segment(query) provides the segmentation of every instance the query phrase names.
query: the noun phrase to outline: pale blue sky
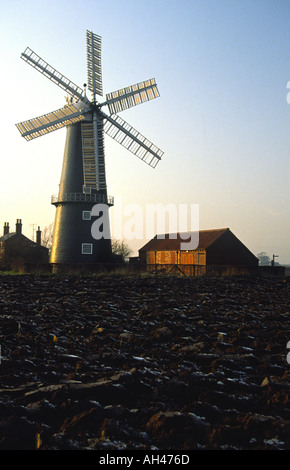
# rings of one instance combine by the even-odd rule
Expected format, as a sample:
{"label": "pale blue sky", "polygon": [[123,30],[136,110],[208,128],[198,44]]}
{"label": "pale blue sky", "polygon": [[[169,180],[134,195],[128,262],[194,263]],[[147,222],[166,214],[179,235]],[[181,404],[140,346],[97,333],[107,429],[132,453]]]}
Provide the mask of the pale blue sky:
{"label": "pale blue sky", "polygon": [[[85,34],[87,28],[102,36],[102,59],[104,94],[155,76],[160,92],[160,98],[123,112],[121,116],[165,152],[162,161],[154,171],[108,137],[106,141],[106,157],[108,194],[122,199],[123,204],[137,203],[143,207],[148,203],[199,204],[200,229],[228,227],[256,254],[262,251],[278,254],[280,263],[290,263],[289,231],[290,227],[289,165],[290,123],[290,106],[287,102],[287,83],[290,79],[290,0],[156,0],[140,1],[136,0],[28,1],[0,0],[1,10],[0,26],[2,107],[1,124],[0,227],[8,220],[13,229],[17,218],[22,218],[24,234],[32,238],[32,224],[45,226],[53,222],[55,209],[50,203],[50,195],[57,192],[62,162],[65,129],[29,142],[21,138],[14,124],[64,106],[64,92],[19,59],[27,45],[61,72],[81,87],[86,80],[86,53]],[[139,240],[130,243],[134,251],[144,243]]]}

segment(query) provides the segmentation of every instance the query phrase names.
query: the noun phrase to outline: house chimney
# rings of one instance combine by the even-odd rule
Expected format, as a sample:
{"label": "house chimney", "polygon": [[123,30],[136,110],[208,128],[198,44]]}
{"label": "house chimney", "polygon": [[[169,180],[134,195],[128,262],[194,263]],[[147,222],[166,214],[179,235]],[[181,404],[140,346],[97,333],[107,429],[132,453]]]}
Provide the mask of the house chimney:
{"label": "house chimney", "polygon": [[22,232],[22,226],[21,219],[17,219],[16,224],[16,234],[21,234]]}
{"label": "house chimney", "polygon": [[3,235],[5,235],[9,233],[9,224],[8,222],[4,222]]}
{"label": "house chimney", "polygon": [[36,243],[39,245],[41,245],[41,233],[40,226],[38,226],[38,230],[36,232]]}

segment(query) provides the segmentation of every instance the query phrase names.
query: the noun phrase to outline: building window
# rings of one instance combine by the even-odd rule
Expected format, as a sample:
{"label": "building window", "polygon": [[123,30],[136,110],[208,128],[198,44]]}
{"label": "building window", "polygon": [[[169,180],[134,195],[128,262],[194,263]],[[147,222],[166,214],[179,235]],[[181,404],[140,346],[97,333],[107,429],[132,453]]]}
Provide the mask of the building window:
{"label": "building window", "polygon": [[93,245],[89,243],[82,243],[82,254],[87,254],[89,255],[93,253]]}
{"label": "building window", "polygon": [[82,211],[82,219],[85,220],[91,220],[91,212],[89,211]]}

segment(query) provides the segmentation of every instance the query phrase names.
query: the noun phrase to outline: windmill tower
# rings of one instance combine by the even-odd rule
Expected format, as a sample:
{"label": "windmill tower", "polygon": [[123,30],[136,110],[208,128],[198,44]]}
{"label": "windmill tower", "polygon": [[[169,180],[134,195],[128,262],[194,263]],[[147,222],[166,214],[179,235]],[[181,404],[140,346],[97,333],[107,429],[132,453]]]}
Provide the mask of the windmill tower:
{"label": "windmill tower", "polygon": [[[51,202],[56,208],[54,231],[50,262],[54,264],[82,264],[104,262],[111,260],[111,242],[109,232],[109,207],[113,205],[113,199],[107,195],[104,143],[104,132],[154,169],[163,155],[162,151],[116,114],[129,108],[160,96],[154,78],[107,94],[105,101],[99,103],[96,99],[96,95],[103,96],[101,57],[101,37],[87,30],[86,34],[87,56],[87,76],[88,88],[91,93],[91,100],[86,95],[86,86],[82,89],[52,67],[28,47],[21,55],[21,58],[61,88],[69,95],[66,105],[62,108],[39,117],[15,124],[22,136],[29,141],[66,126],[66,138],[58,196],[52,196]],[[96,204],[100,204],[100,233],[98,237],[93,237],[91,231],[92,222],[91,217],[92,209]],[[107,114],[102,110],[108,108]]]}

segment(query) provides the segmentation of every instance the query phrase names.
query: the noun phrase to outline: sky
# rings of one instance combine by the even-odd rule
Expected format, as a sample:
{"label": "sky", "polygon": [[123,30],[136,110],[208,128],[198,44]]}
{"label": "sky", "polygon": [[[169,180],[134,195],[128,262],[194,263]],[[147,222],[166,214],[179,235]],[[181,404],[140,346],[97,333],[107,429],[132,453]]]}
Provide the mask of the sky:
{"label": "sky", "polygon": [[[115,207],[110,209],[113,237],[117,218],[128,228],[134,219],[134,207],[141,208],[143,215],[150,204],[198,207],[200,229],[229,228],[255,255],[265,251],[271,259],[274,253],[281,264],[290,264],[290,193],[289,189],[290,171],[290,0],[105,0],[50,0],[36,1],[0,0],[1,10],[0,22],[2,111],[1,115],[0,228],[8,221],[12,232],[17,218],[22,219],[24,234],[32,239],[38,226],[43,229],[54,221],[55,209],[50,202],[51,195],[58,192],[66,130],[62,129],[28,142],[20,136],[15,124],[63,107],[66,93],[19,58],[27,45],[51,65],[81,87],[87,81],[86,62],[86,29],[102,36],[103,94],[155,77],[161,97],[120,113],[121,117],[165,152],[161,161],[154,170],[109,137],[105,136],[105,148],[108,194],[115,197]],[[126,236],[134,255],[146,241],[146,233],[142,239]],[[188,230],[194,223],[188,215]]]}

